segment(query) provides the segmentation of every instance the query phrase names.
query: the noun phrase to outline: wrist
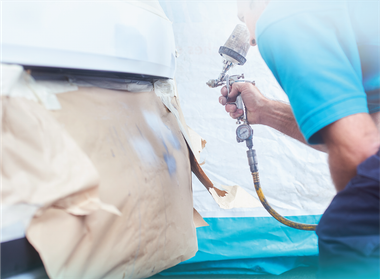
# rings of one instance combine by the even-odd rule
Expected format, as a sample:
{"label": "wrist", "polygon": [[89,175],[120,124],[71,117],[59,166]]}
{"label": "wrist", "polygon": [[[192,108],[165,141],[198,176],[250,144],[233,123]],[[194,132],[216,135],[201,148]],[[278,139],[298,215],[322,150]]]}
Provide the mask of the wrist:
{"label": "wrist", "polygon": [[273,114],[273,107],[274,103],[273,100],[270,100],[266,98],[262,98],[257,104],[256,108],[255,109],[251,114],[255,116],[253,125],[254,124],[259,124],[264,125],[271,126]]}

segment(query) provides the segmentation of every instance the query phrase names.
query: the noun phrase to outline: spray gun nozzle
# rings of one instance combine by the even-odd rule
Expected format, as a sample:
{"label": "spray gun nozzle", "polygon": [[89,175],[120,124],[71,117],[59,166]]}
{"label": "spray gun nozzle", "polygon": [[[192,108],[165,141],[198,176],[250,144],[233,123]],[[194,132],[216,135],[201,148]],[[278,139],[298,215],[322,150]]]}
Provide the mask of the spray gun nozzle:
{"label": "spray gun nozzle", "polygon": [[216,84],[217,83],[215,79],[211,79],[207,82],[206,83],[209,87],[213,88],[217,87]]}

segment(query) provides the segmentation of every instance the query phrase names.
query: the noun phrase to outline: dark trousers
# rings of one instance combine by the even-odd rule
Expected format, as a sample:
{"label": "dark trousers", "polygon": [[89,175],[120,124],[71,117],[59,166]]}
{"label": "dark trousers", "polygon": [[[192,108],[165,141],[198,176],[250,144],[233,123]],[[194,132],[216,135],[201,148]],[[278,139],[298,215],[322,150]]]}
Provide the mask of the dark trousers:
{"label": "dark trousers", "polygon": [[372,156],[359,165],[357,169],[357,174],[349,183],[346,188],[337,194],[322,217],[316,231],[319,239],[319,278],[373,278],[380,279],[379,268],[380,264],[379,245],[379,196],[380,184],[379,180],[380,158],[380,151]]}

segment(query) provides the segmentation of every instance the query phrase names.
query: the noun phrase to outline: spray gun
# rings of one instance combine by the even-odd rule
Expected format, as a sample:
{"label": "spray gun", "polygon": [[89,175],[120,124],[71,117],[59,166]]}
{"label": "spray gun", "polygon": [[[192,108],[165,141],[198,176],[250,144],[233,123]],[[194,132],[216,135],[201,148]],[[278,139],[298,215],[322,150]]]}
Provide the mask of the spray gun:
{"label": "spray gun", "polygon": [[[231,84],[238,82],[250,82],[255,85],[255,81],[250,81],[244,80],[244,74],[239,75],[235,75],[229,76],[228,71],[235,65],[244,65],[246,61],[245,55],[246,56],[250,46],[248,42],[249,40],[249,33],[246,27],[242,24],[238,24],[234,29],[230,36],[227,40],[225,44],[219,48],[219,54],[224,58],[222,71],[218,78],[209,80],[206,84],[210,87],[213,88],[220,86],[226,85],[227,91],[227,103]],[[242,109],[244,112],[245,108],[241,97],[239,93],[236,99],[235,103],[238,109]],[[244,124],[249,124],[247,123],[245,113],[237,119],[237,125],[244,121]]]}
{"label": "spray gun", "polygon": [[[219,79],[211,79],[206,83],[209,87],[214,88],[219,86],[226,85],[227,91],[227,103],[231,84],[238,82],[249,82],[255,85],[255,81],[250,81],[244,80],[244,74],[228,76],[228,71],[235,65],[244,65],[246,61],[246,56],[250,46],[248,42],[249,40],[249,33],[246,27],[242,24],[238,24],[234,29],[232,33],[224,45],[219,48],[219,54],[224,58],[222,71],[218,78]],[[253,131],[248,122],[246,109],[240,94],[236,98],[235,104],[237,108],[243,110],[243,115],[237,119],[237,124],[241,124],[236,128],[236,138],[239,143],[245,141],[249,151],[247,153],[251,171],[258,172],[255,151],[253,148]]]}
{"label": "spray gun", "polygon": [[[224,59],[222,72],[217,79],[211,79],[206,84],[213,89],[219,86],[226,85],[227,91],[227,104],[231,84],[238,82],[249,82],[255,85],[255,81],[250,81],[244,80],[244,74],[228,76],[228,72],[235,64],[242,65],[247,61],[245,57],[249,49],[249,33],[246,27],[242,24],[238,24],[224,45],[219,48],[219,53]],[[237,124],[242,124],[237,127],[236,134],[237,142],[245,142],[248,149],[247,154],[248,161],[253,179],[256,192],[264,208],[277,220],[287,226],[297,229],[304,230],[315,231],[316,225],[305,224],[291,221],[283,217],[272,208],[267,201],[262,191],[259,179],[258,166],[256,152],[253,148],[253,130],[248,122],[246,108],[239,92],[234,105],[243,110],[243,115],[237,119]]]}

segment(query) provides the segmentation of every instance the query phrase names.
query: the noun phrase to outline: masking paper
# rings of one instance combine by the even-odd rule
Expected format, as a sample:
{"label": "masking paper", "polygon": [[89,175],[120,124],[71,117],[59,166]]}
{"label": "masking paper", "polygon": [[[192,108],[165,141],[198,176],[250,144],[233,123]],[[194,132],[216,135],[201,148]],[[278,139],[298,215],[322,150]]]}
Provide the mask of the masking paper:
{"label": "masking paper", "polygon": [[1,97],[2,161],[1,176],[2,180],[1,199],[4,214],[8,215],[3,219],[1,226],[3,241],[8,241],[25,236],[25,230],[34,214],[39,214],[49,207],[58,207],[67,212],[77,215],[86,215],[101,209],[116,214],[121,214],[114,206],[104,204],[98,197],[99,174],[89,159],[57,121],[51,117],[46,109],[36,102],[22,97]]}
{"label": "masking paper", "polygon": [[2,204],[28,203],[42,207],[50,206],[62,198],[74,198],[73,194],[87,190],[93,192],[93,188],[97,188],[99,181],[99,175],[92,163],[57,121],[50,116],[48,111],[36,102],[17,97],[2,97],[2,112],[1,116],[2,126],[2,160],[7,163],[2,165]]}
{"label": "masking paper", "polygon": [[[191,181],[191,172],[188,149],[174,115],[168,111],[153,91],[137,93],[110,90],[91,87],[56,95],[63,109],[50,112],[50,117],[54,118],[64,128],[80,149],[89,159],[99,175],[99,199],[108,204],[113,205],[121,212],[121,216],[100,210],[85,216],[78,216],[67,210],[62,210],[61,206],[68,208],[64,203],[47,209],[33,219],[27,232],[28,239],[40,254],[50,278],[145,278],[192,257],[197,250],[197,241],[195,231]],[[195,216],[198,225],[206,225],[200,216]]]}

